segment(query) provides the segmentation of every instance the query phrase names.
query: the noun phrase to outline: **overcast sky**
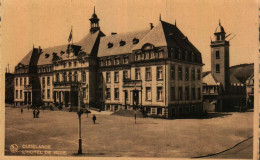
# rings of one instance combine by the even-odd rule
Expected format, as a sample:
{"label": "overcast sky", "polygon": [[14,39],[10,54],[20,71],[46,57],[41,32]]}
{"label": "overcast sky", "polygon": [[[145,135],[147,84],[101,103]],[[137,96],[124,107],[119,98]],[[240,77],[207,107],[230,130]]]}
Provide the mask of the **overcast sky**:
{"label": "overcast sky", "polygon": [[202,54],[203,63],[205,64],[204,71],[210,70],[210,40],[221,18],[221,23],[227,33],[232,33],[237,36],[230,41],[230,66],[245,63],[252,63],[256,57],[258,49],[258,15],[257,0],[166,0],[121,0],[102,0],[98,1],[90,0],[36,0],[3,0],[1,12],[2,17],[1,26],[2,37],[1,42],[2,51],[1,51],[3,70],[8,62],[12,70],[17,63],[31,50],[33,46],[45,48],[67,43],[68,37],[72,25],[73,27],[73,39],[75,43],[86,35],[89,31],[90,24],[89,19],[93,12],[93,7],[95,6],[97,14],[100,20],[100,26],[102,31],[108,35],[112,32],[120,33],[149,28],[149,23],[158,24],[159,20],[159,14],[161,13],[162,20],[173,24],[176,18],[178,28],[183,32]]}

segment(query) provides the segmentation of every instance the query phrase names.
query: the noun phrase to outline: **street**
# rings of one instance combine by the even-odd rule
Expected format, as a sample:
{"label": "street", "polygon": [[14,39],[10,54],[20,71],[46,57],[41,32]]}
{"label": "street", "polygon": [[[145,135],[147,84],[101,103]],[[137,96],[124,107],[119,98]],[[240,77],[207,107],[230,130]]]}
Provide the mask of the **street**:
{"label": "street", "polygon": [[[92,121],[93,112],[87,117],[86,113],[82,115],[82,144],[83,156],[122,157],[165,157],[186,158],[197,157],[217,153],[223,151],[248,138],[253,135],[253,112],[235,113],[224,113],[213,118],[205,119],[179,119],[171,120],[147,118],[137,118],[137,124],[134,124],[134,118],[112,115],[106,112],[100,112],[100,114],[96,114],[97,120],[95,125]],[[41,110],[39,118],[33,118],[32,110],[24,109],[22,115],[19,108],[6,107],[5,155],[10,155],[46,155],[65,155],[71,156],[76,154],[78,149],[78,123],[77,114],[73,112]],[[218,155],[223,158],[240,158],[252,158],[252,139],[245,142],[233,149]],[[19,147],[18,152],[14,153],[10,151],[10,145],[15,144]],[[33,147],[25,148],[26,145],[34,145]],[[40,148],[45,145],[50,148]],[[207,158],[217,158],[213,156]],[[40,152],[31,152],[35,150]]]}

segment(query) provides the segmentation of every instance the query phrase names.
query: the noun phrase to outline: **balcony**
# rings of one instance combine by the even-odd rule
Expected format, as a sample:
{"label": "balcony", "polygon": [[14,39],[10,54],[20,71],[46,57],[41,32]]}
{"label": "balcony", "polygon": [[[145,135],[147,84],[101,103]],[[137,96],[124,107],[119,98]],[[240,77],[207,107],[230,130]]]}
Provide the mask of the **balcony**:
{"label": "balcony", "polygon": [[123,87],[142,87],[142,81],[141,80],[137,80],[125,79],[123,82]]}
{"label": "balcony", "polygon": [[64,86],[77,87],[78,85],[85,84],[83,81],[83,83],[79,81],[61,81],[57,82],[58,81],[54,82],[54,87],[60,86]]}
{"label": "balcony", "polygon": [[28,84],[30,85],[24,85],[24,90],[32,90],[32,84]]}

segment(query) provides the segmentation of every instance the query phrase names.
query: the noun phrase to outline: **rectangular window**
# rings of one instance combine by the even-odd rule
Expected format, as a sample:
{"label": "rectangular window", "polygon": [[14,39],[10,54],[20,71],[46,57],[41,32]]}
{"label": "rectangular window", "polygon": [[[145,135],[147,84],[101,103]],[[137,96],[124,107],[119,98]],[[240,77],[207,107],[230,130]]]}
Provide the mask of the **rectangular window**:
{"label": "rectangular window", "polygon": [[178,87],[178,100],[182,100],[183,99],[182,96],[183,92],[182,91],[182,87]]}
{"label": "rectangular window", "polygon": [[157,67],[157,80],[163,80],[163,67],[161,66],[159,67]]}
{"label": "rectangular window", "polygon": [[152,112],[150,110],[152,109],[150,107],[146,107],[146,111],[148,115],[149,114]]}
{"label": "rectangular window", "polygon": [[128,56],[124,56],[123,58],[123,62],[124,64],[128,64]]}
{"label": "rectangular window", "polygon": [[50,85],[50,77],[47,77],[47,85]]}
{"label": "rectangular window", "polygon": [[22,99],[22,94],[23,96],[22,91],[22,90],[20,90],[20,99]]}
{"label": "rectangular window", "polygon": [[199,88],[197,88],[198,96],[198,100],[202,99],[201,98],[201,89]]}
{"label": "rectangular window", "polygon": [[114,96],[117,101],[119,98],[119,88],[115,88],[114,91]]}
{"label": "rectangular window", "polygon": [[170,94],[171,98],[170,96],[171,101],[174,101],[175,99],[175,87],[171,87]]}
{"label": "rectangular window", "polygon": [[22,78],[20,78],[20,86],[22,86]]}
{"label": "rectangular window", "polygon": [[127,102],[128,100],[128,92],[129,91],[125,90],[125,98]]}
{"label": "rectangular window", "polygon": [[200,80],[201,78],[201,72],[199,68],[197,71],[197,79]]}
{"label": "rectangular window", "polygon": [[185,100],[189,100],[190,99],[189,96],[189,87],[185,87]]}
{"label": "rectangular window", "polygon": [[152,114],[155,114],[156,112],[155,108],[150,109],[152,110]]}
{"label": "rectangular window", "polygon": [[146,77],[145,75],[146,79],[147,80],[152,80],[151,73],[151,69],[152,68],[148,67],[146,69]]}
{"label": "rectangular window", "polygon": [[50,97],[50,89],[47,89],[47,99],[51,98]]}
{"label": "rectangular window", "polygon": [[119,72],[114,72],[114,82],[117,83],[119,82]]}
{"label": "rectangular window", "polygon": [[117,59],[116,57],[114,61],[115,65],[119,65],[119,62],[120,60],[118,56]]}
{"label": "rectangular window", "polygon": [[216,59],[220,59],[219,51],[216,51]]}
{"label": "rectangular window", "polygon": [[178,67],[178,79],[181,80],[182,80],[182,67]]}
{"label": "rectangular window", "polygon": [[18,86],[18,78],[16,78],[16,86]]}
{"label": "rectangular window", "polygon": [[84,70],[82,73],[82,81],[85,82],[86,82],[86,72]]}
{"label": "rectangular window", "polygon": [[185,80],[188,81],[189,79],[189,68],[186,68],[185,75]]}
{"label": "rectangular window", "polygon": [[128,79],[128,71],[123,71],[123,80],[124,80]]}
{"label": "rectangular window", "polygon": [[111,99],[110,88],[106,88],[106,99]]}
{"label": "rectangular window", "polygon": [[195,88],[192,88],[192,100],[195,100]]}
{"label": "rectangular window", "polygon": [[111,59],[109,59],[111,58],[107,59],[107,65],[111,65]]}
{"label": "rectangular window", "polygon": [[175,66],[171,66],[170,72],[171,74],[170,73],[171,77],[171,80],[175,80]]}
{"label": "rectangular window", "polygon": [[220,65],[218,64],[216,64],[216,73],[220,73]]}
{"label": "rectangular window", "polygon": [[42,85],[45,85],[45,77],[42,77]]}
{"label": "rectangular window", "polygon": [[86,98],[86,88],[83,88],[83,98]]}
{"label": "rectangular window", "polygon": [[110,72],[106,72],[106,82],[109,83],[111,82],[111,77]]}
{"label": "rectangular window", "polygon": [[157,87],[157,101],[162,101],[163,100],[162,95],[163,94],[162,91],[162,87]]}
{"label": "rectangular window", "polygon": [[192,79],[194,82],[195,80],[195,69],[193,67],[191,71],[192,73],[191,72]]}
{"label": "rectangular window", "polygon": [[147,101],[151,101],[151,87],[146,87],[146,99]]}
{"label": "rectangular window", "polygon": [[135,71],[135,79],[137,80],[141,80],[140,69],[141,68],[136,68]]}
{"label": "rectangular window", "polygon": [[18,90],[16,90],[16,99],[18,99]]}
{"label": "rectangular window", "polygon": [[27,78],[25,76],[24,81],[24,85],[27,85]]}
{"label": "rectangular window", "polygon": [[43,89],[42,92],[42,99],[45,99],[45,89]]}

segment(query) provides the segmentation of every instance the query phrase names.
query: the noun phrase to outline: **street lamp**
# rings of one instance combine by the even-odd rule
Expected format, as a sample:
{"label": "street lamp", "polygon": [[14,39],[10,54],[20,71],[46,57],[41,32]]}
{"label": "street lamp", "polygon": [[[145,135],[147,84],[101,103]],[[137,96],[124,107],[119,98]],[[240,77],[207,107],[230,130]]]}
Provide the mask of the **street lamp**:
{"label": "street lamp", "polygon": [[[81,130],[81,116],[83,113],[81,109],[81,83],[78,83],[78,113],[77,111],[78,117],[78,146],[79,144],[78,149],[78,154],[82,154],[82,145]],[[80,58],[81,64],[81,70],[82,68],[82,64],[83,60],[81,59]],[[81,73],[82,75],[82,72]]]}
{"label": "street lamp", "polygon": [[81,88],[79,84],[78,87],[78,143],[79,145],[78,150],[78,154],[82,154],[82,146],[81,131],[81,115],[82,113],[80,103],[81,94],[80,96],[81,92]]}

